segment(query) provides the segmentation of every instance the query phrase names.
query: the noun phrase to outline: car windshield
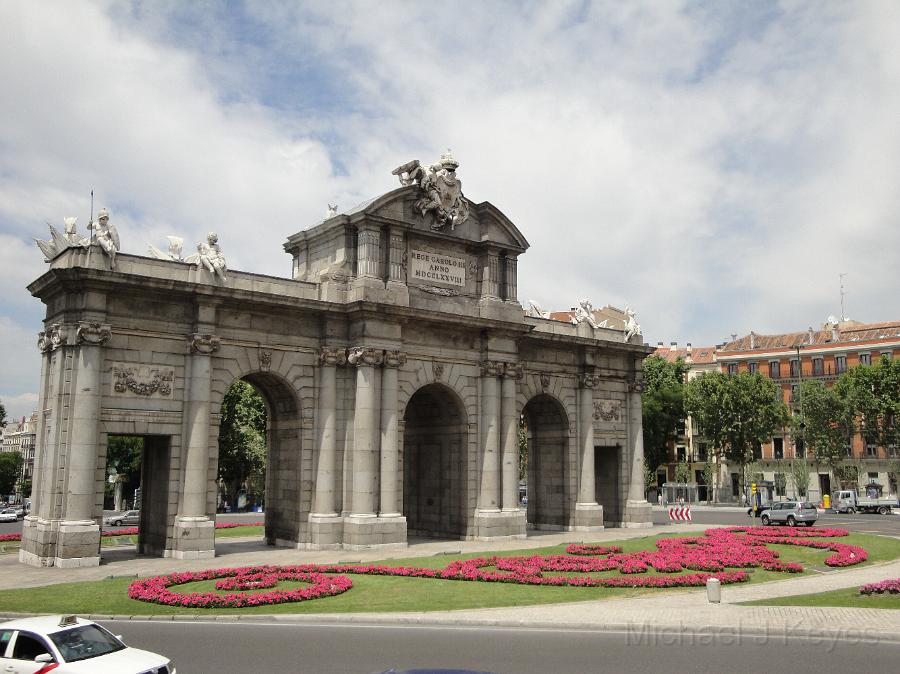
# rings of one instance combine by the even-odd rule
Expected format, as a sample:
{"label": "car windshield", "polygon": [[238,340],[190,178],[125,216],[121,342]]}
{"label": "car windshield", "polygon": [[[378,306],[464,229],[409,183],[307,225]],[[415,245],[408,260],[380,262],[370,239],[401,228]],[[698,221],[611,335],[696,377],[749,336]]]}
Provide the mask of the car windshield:
{"label": "car windshield", "polygon": [[114,636],[98,625],[92,624],[77,627],[72,629],[50,634],[50,638],[56,646],[65,661],[72,662],[83,660],[111,653],[126,648],[124,644]]}

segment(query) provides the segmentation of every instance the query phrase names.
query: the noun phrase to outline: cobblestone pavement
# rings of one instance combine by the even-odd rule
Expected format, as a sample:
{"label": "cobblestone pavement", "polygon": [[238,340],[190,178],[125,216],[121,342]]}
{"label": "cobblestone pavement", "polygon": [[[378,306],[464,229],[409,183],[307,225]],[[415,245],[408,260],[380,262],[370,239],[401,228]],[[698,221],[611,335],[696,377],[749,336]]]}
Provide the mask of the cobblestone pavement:
{"label": "cobblestone pavement", "polygon": [[[365,624],[401,624],[509,626],[577,630],[621,630],[638,637],[645,634],[669,634],[672,638],[704,640],[714,636],[776,639],[807,638],[829,643],[841,641],[878,641],[900,643],[900,610],[844,608],[741,606],[740,602],[840,589],[900,576],[900,560],[891,562],[751,585],[722,586],[722,604],[708,603],[705,589],[664,590],[639,597],[577,602],[563,604],[425,613],[285,616],[246,616],[217,618],[223,620],[322,623],[341,621]],[[177,571],[255,564],[361,562],[480,551],[495,552],[533,548],[571,542],[601,542],[644,537],[659,530],[612,529],[604,532],[532,535],[526,540],[487,542],[468,541],[414,541],[406,548],[388,551],[302,551],[270,547],[243,539],[220,539],[215,560],[182,560],[136,557],[132,549],[105,549],[103,566],[78,569],[37,568],[20,565],[14,555],[0,556],[0,589],[42,586],[57,583],[103,579],[112,576],[147,576]],[[708,525],[685,525],[666,527],[666,533],[689,533],[703,531]],[[172,620],[171,616],[152,618]]]}

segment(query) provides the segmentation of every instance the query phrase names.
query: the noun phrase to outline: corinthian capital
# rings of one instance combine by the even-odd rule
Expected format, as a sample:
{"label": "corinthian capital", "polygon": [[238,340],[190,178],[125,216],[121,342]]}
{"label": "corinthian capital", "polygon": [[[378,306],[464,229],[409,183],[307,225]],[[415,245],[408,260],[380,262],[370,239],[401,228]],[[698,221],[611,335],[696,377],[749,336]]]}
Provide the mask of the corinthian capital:
{"label": "corinthian capital", "polygon": [[599,375],[586,373],[579,375],[578,380],[581,387],[588,389],[592,389],[596,387],[600,380]]}
{"label": "corinthian capital", "polygon": [[64,327],[59,323],[54,323],[49,326],[47,330],[39,332],[37,345],[40,351],[45,353],[52,351],[66,343],[68,338]]}
{"label": "corinthian capital", "polygon": [[77,344],[104,345],[111,339],[111,326],[107,324],[102,324],[98,322],[79,321],[76,326],[75,336]]}
{"label": "corinthian capital", "polygon": [[342,366],[346,364],[347,360],[347,354],[346,349],[341,348],[321,347],[319,354],[319,363],[323,366]]}
{"label": "corinthian capital", "polygon": [[481,373],[482,377],[497,377],[502,375],[504,371],[504,364],[499,361],[484,360],[480,363]]}
{"label": "corinthian capital", "polygon": [[407,355],[399,350],[388,350],[384,352],[384,367],[397,368],[402,367],[407,361]]}
{"label": "corinthian capital", "polygon": [[517,363],[504,363],[504,376],[509,378],[518,380],[522,378],[524,373],[524,365]]}
{"label": "corinthian capital", "polygon": [[353,366],[379,366],[383,361],[383,351],[365,347],[355,347],[349,351],[348,358],[348,363]]}
{"label": "corinthian capital", "polygon": [[190,340],[190,353],[194,354],[209,355],[219,350],[220,344],[220,338],[216,336],[208,334],[202,334],[196,333],[191,335]]}
{"label": "corinthian capital", "polygon": [[646,383],[642,375],[638,374],[632,379],[628,381],[629,392],[641,394],[646,388]]}

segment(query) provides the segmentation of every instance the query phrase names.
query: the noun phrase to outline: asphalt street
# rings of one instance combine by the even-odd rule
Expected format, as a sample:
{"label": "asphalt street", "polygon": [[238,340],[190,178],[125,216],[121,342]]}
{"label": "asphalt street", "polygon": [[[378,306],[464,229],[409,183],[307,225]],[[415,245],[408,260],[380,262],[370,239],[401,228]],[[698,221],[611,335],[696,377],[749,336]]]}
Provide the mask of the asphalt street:
{"label": "asphalt street", "polygon": [[[836,527],[845,528],[852,532],[900,536],[900,511],[888,515],[868,514],[854,514],[820,513],[816,525],[820,527]],[[692,509],[692,523],[727,525],[759,525],[759,520],[746,516],[746,510],[731,508],[702,507]],[[654,507],[653,520],[655,525],[667,525],[677,530],[678,524],[670,522],[667,511]]]}
{"label": "asphalt street", "polygon": [[689,634],[673,630],[653,631],[647,627],[618,632],[602,632],[519,628],[314,625],[260,623],[105,621],[104,625],[131,645],[162,653],[173,659],[180,674],[241,674],[266,671],[339,674],[362,674],[414,668],[454,668],[510,674],[583,674],[589,672],[628,672],[632,674],[754,672],[808,674],[837,671],[858,671],[862,662],[866,671],[895,671],[900,651],[898,644],[796,638],[777,634],[742,636],[727,631]]}

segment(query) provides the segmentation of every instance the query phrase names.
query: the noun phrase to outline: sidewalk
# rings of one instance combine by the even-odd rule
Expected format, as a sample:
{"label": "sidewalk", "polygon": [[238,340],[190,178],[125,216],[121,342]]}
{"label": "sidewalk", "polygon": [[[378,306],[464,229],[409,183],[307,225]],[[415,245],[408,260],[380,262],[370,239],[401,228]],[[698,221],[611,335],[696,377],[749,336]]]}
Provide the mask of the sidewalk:
{"label": "sidewalk", "polygon": [[[805,638],[832,645],[837,641],[875,641],[900,644],[900,610],[835,608],[740,606],[739,602],[840,589],[900,576],[900,560],[892,562],[758,584],[722,586],[722,604],[708,604],[705,589],[664,590],[639,597],[532,606],[419,613],[215,617],[215,621],[289,622],[323,624],[349,623],[473,627],[503,626],[524,628],[617,631],[639,640],[666,637],[684,642],[708,643],[714,636],[757,640]],[[414,541],[405,549],[389,551],[303,551],[270,547],[238,539],[222,539],[217,545],[219,556],[211,560],[181,560],[135,557],[132,549],[110,549],[101,567],[78,569],[37,568],[20,565],[12,554],[0,558],[0,589],[31,587],[58,583],[101,579],[113,576],[157,575],[171,572],[264,563],[271,564],[357,562],[483,551],[499,552],[575,542],[602,542],[643,537],[664,531],[690,534],[707,529],[709,525],[682,524],[641,530],[614,529],[588,534],[570,532],[529,536],[527,540],[486,543],[471,541]],[[200,614],[186,617],[91,616],[96,619],[205,620],[208,616]]]}

